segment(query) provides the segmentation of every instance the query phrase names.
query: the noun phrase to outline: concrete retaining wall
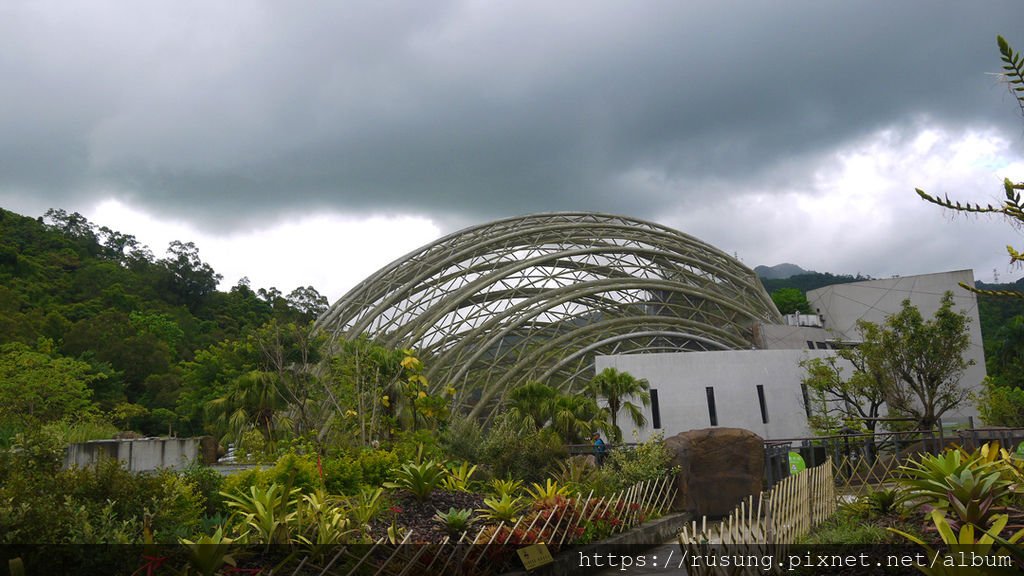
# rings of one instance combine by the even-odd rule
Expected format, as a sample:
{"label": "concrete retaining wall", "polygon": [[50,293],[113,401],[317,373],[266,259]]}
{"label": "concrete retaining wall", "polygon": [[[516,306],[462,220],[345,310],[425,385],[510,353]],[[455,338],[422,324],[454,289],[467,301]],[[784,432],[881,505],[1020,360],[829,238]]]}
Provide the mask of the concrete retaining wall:
{"label": "concrete retaining wall", "polygon": [[209,457],[212,444],[212,452],[215,458],[216,447],[212,438],[208,437],[196,438],[153,438],[117,440],[97,440],[69,445],[65,452],[64,467],[91,467],[104,458],[115,458],[123,462],[128,470],[136,472],[149,471],[162,468],[184,469],[194,462],[210,464]]}

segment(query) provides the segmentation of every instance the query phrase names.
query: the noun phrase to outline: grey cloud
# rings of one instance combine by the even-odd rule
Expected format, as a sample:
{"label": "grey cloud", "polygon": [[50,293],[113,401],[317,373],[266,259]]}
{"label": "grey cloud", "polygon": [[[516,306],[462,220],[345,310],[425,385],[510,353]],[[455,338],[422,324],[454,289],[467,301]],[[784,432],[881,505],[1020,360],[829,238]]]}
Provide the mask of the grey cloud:
{"label": "grey cloud", "polygon": [[[666,207],[699,204],[767,180],[782,191],[806,178],[799,163],[887,125],[921,121],[945,125],[1012,125],[1014,110],[986,72],[999,69],[994,37],[1002,32],[1024,48],[1012,25],[1023,20],[1024,6],[1014,1],[974,4],[922,1],[898,2],[669,2],[365,3],[109,4],[80,14],[62,6],[10,8],[0,28],[0,72],[12,88],[0,117],[0,196],[29,191],[59,206],[68,199],[113,193],[154,211],[185,217],[207,227],[244,227],[287,214],[311,211],[418,213],[456,223],[541,210],[593,209],[654,218]],[[640,173],[671,186],[640,186],[632,175]]]}

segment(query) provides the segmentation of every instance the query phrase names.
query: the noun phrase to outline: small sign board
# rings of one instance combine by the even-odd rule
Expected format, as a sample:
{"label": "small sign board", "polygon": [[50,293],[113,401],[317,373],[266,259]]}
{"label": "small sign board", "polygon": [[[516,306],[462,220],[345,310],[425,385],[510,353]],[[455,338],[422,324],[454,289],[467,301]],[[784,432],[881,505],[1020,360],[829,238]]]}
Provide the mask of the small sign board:
{"label": "small sign board", "polygon": [[539,543],[527,546],[518,549],[517,552],[524,566],[527,571],[532,571],[542,566],[553,563],[553,559],[545,543]]}
{"label": "small sign board", "polygon": [[791,450],[788,454],[790,470],[790,475],[795,475],[806,469],[805,461],[799,453]]}

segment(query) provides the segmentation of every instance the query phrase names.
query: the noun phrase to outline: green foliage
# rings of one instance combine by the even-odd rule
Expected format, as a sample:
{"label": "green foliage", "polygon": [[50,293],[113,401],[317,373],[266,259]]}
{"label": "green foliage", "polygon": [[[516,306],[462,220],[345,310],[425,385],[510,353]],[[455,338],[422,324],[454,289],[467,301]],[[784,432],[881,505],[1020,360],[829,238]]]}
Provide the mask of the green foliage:
{"label": "green foliage", "polygon": [[611,465],[599,469],[590,457],[583,455],[577,455],[559,462],[556,469],[554,476],[560,483],[566,486],[573,492],[585,495],[592,492],[597,496],[611,495],[618,483]]}
{"label": "green foliage", "polygon": [[199,498],[205,515],[209,517],[217,515],[222,509],[224,500],[220,492],[224,489],[225,477],[219,472],[210,467],[194,463],[182,472],[182,477],[193,485]]}
{"label": "green foliage", "polygon": [[560,485],[558,481],[547,478],[544,483],[533,483],[526,488],[526,492],[535,505],[542,505],[560,498],[569,495],[570,491],[569,487],[564,485]]}
{"label": "green foliage", "polygon": [[448,513],[437,512],[433,518],[445,531],[451,538],[457,538],[462,534],[473,524],[473,509],[463,509],[449,508]]}
{"label": "green foliage", "polygon": [[95,409],[89,384],[97,378],[89,364],[54,354],[49,343],[43,342],[37,350],[20,343],[0,345],[0,420],[14,420],[27,426],[31,423],[48,422],[78,415],[84,415]]}
{"label": "green foliage", "polygon": [[[891,315],[881,325],[859,320],[856,326],[863,342],[856,347],[838,350],[833,358],[804,360],[801,364],[808,372],[802,381],[813,395],[814,405],[820,407],[812,421],[819,430],[827,432],[844,423],[864,421],[868,431],[873,431],[882,406],[887,405],[891,413],[914,418],[919,429],[932,429],[945,412],[960,405],[969,392],[958,384],[964,372],[974,361],[963,360],[963,355],[970,343],[967,314],[962,311],[955,311],[952,293],[947,291],[942,297],[940,307],[931,319],[925,320],[909,299],[903,301],[899,312]],[[853,373],[846,379],[836,357],[846,360],[853,365]]]}
{"label": "green foliage", "polygon": [[499,416],[488,431],[480,449],[480,463],[489,468],[492,475],[498,477],[514,477],[529,481],[541,481],[546,477],[548,469],[556,462],[568,456],[562,437],[550,429],[537,430],[525,427],[518,423],[508,412]]}
{"label": "green foliage", "polygon": [[299,524],[306,529],[306,534],[298,534],[297,541],[315,547],[340,544],[359,531],[351,527],[351,522],[337,498],[329,495],[324,490],[319,490],[302,496],[302,505],[299,511]]}
{"label": "green foliage", "polygon": [[811,534],[800,542],[799,544],[818,545],[883,544],[892,542],[890,535],[884,528],[865,521],[860,516],[841,509],[834,516],[815,528]]}
{"label": "green foliage", "polygon": [[357,493],[363,483],[363,470],[358,462],[345,455],[323,458],[322,465],[324,476],[324,485],[330,493],[347,495]]}
{"label": "green foliage", "polygon": [[[918,566],[920,571],[931,576],[978,573],[978,569],[967,565],[960,561],[965,555],[972,559],[995,555],[1003,555],[1002,547],[1015,544],[1024,536],[1024,530],[1015,533],[1008,539],[999,538],[1009,519],[1005,514],[995,516],[991,526],[986,529],[978,528],[971,524],[963,524],[958,531],[948,522],[944,511],[937,509],[931,512],[930,517],[943,542],[949,548],[945,553],[939,552],[919,537],[896,529],[889,530],[921,546],[926,550],[929,561],[927,566]],[[1019,568],[1011,566],[1005,569],[993,568],[986,568],[984,574],[1019,574]],[[990,558],[987,562],[983,560],[985,565],[1001,566]]]}
{"label": "green foliage", "polygon": [[[801,382],[807,388],[812,409],[809,426],[820,434],[836,434],[841,427],[873,431],[888,394],[897,384],[887,363],[887,352],[879,346],[883,334],[877,324],[861,321],[858,325],[858,331],[862,339],[861,345],[836,351],[835,355],[822,358],[811,358],[800,361],[800,365],[806,372]],[[852,365],[853,371],[847,378],[839,360],[844,360]]]}
{"label": "green foliage", "polygon": [[879,515],[886,515],[898,512],[901,508],[904,498],[898,489],[876,489],[863,496],[868,509],[871,513]]}
{"label": "green foliage", "polygon": [[631,450],[627,449],[617,449],[610,453],[607,464],[617,482],[620,487],[628,487],[638,482],[660,478],[670,471],[672,458],[664,443],[662,434],[658,433]]}
{"label": "green foliage", "polygon": [[790,288],[795,289],[804,294],[809,291],[831,285],[858,282],[872,279],[861,275],[835,275],[828,273],[809,272],[809,273],[795,275],[784,279],[775,279],[761,278],[762,283],[769,295],[781,289]]}
{"label": "green foliage", "polygon": [[354,496],[347,498],[346,503],[348,507],[348,516],[356,528],[368,533],[370,522],[380,514],[387,505],[382,487],[371,488],[365,486]]}
{"label": "green foliage", "polygon": [[186,549],[186,557],[190,570],[195,572],[201,576],[215,576],[225,565],[235,567],[236,563],[229,545],[235,541],[224,534],[222,528],[218,527],[212,535],[202,535],[194,541],[183,538],[179,541]]}
{"label": "green foliage", "polygon": [[885,354],[884,363],[895,376],[895,384],[886,396],[890,410],[916,418],[921,429],[931,429],[945,412],[960,405],[969,392],[958,384],[963,373],[974,361],[963,360],[963,354],[970,344],[968,316],[964,311],[954,311],[952,292],[945,292],[939,308],[931,320],[924,320],[918,310],[907,299],[903,302],[901,311],[888,318],[877,340],[878,349]]}
{"label": "green foliage", "polygon": [[428,500],[434,490],[440,488],[446,476],[447,471],[441,463],[433,460],[429,460],[420,464],[408,463],[401,466],[395,473],[395,478],[394,482],[385,483],[385,487],[407,490],[420,502]]}
{"label": "green foliage", "polygon": [[358,464],[362,472],[362,482],[371,487],[378,487],[394,478],[394,471],[398,468],[399,458],[395,453],[382,450],[363,449],[358,454]]}
{"label": "green foliage", "polygon": [[51,434],[62,444],[67,444],[85,442],[92,440],[115,438],[120,429],[101,416],[93,413],[86,413],[75,416],[70,416],[56,421],[50,422],[42,426],[42,430],[46,433]]}
{"label": "green foliage", "polygon": [[980,416],[985,423],[993,426],[1024,427],[1024,389],[1016,387],[1005,386],[998,384],[996,379],[989,377],[982,381],[982,391],[973,394],[972,399],[979,412]]}
{"label": "green foliage", "polygon": [[440,449],[452,459],[473,462],[480,462],[480,452],[484,437],[483,427],[473,418],[455,415],[440,435]]}
{"label": "green foliage", "polygon": [[148,533],[155,543],[174,543],[178,537],[189,535],[198,527],[203,503],[194,483],[170,471],[147,474],[135,474],[127,471],[114,459],[103,460],[93,469],[60,470],[61,448],[42,432],[29,436],[22,436],[12,449],[0,453],[0,543],[143,543]]}
{"label": "green foliage", "polygon": [[805,314],[812,314],[813,312],[807,299],[805,293],[796,288],[780,288],[771,292],[770,296],[773,302],[780,313],[784,315],[796,313]]}
{"label": "green foliage", "polygon": [[228,476],[224,481],[222,492],[233,493],[240,492],[249,493],[253,487],[266,490],[272,483],[285,487],[298,489],[302,493],[309,493],[323,486],[316,463],[309,457],[292,453],[288,453],[279,458],[273,466],[268,468],[251,468]]}

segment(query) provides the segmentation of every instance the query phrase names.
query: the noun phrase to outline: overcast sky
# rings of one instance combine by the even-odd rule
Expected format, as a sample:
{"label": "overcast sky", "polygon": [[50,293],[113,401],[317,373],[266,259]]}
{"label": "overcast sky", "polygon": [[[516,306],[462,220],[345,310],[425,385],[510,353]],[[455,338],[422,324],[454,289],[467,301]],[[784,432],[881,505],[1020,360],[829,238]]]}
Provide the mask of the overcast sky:
{"label": "overcast sky", "polygon": [[1002,177],[1024,180],[1024,118],[998,77],[997,33],[1024,52],[1024,1],[635,1],[209,2],[6,1],[0,4],[0,206],[32,217],[58,206],[141,239],[160,257],[171,239],[192,240],[229,287],[245,274],[256,287],[313,285],[333,300],[385,263],[446,233],[495,218],[542,211],[593,210],[650,219],[682,230],[740,257],[749,266],[790,262],[819,271],[887,276],[973,268],[977,279],[1007,281],[1021,275],[1007,266],[1006,244],[1024,245],[1024,237],[1001,220],[955,217],[916,198],[914,188],[981,202],[1000,202]]}

